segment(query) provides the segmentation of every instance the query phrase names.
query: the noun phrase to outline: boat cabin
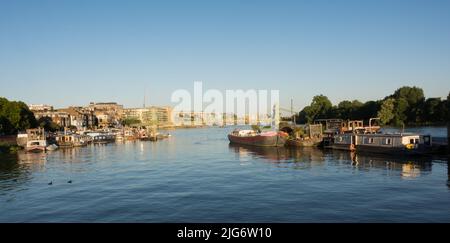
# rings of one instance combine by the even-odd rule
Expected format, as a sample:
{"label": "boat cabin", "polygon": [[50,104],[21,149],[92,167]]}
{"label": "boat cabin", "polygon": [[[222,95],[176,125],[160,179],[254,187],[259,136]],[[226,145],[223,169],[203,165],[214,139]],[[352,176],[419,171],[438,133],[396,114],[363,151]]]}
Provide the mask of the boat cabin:
{"label": "boat cabin", "polygon": [[344,133],[340,134],[337,134],[335,135],[330,147],[334,149],[343,150],[347,150],[351,151],[355,150],[355,147],[356,135],[352,133]]}
{"label": "boat cabin", "polygon": [[408,145],[416,146],[416,147],[420,144],[424,144],[424,138],[417,134],[361,134],[357,136],[357,145],[373,146],[388,147],[404,147]]}
{"label": "boat cabin", "polygon": [[257,134],[257,132],[253,130],[234,130],[232,133],[232,135],[237,136],[256,136]]}

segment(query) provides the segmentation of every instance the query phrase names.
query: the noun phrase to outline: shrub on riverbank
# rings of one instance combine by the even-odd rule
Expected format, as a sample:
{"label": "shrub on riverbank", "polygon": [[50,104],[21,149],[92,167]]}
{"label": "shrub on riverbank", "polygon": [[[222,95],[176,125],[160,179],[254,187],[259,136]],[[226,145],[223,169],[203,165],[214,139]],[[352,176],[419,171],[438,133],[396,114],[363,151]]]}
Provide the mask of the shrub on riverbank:
{"label": "shrub on riverbank", "polygon": [[37,127],[37,122],[33,113],[29,110],[28,106],[24,103],[19,101],[10,101],[6,98],[0,97],[0,135],[6,135],[15,134],[19,131],[24,130],[31,128]]}
{"label": "shrub on riverbank", "polygon": [[20,147],[16,144],[12,144],[8,142],[4,142],[0,141],[0,153],[15,153],[20,150]]}

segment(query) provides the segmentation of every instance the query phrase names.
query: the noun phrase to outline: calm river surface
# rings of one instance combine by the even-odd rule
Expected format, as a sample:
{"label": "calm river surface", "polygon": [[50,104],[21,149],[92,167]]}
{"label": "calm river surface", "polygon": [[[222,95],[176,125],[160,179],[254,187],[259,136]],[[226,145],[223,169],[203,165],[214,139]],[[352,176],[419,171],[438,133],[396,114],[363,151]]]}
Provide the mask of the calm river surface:
{"label": "calm river surface", "polygon": [[[449,171],[446,159],[428,158],[417,160],[357,155],[345,152],[325,151],[318,149],[293,149],[275,148],[259,149],[229,145],[226,135],[232,128],[187,129],[171,131],[172,138],[156,142],[130,142],[55,151],[44,154],[32,154],[22,153],[10,156],[0,155],[0,222],[450,222],[450,189],[448,185]],[[434,132],[445,133],[438,129]]]}

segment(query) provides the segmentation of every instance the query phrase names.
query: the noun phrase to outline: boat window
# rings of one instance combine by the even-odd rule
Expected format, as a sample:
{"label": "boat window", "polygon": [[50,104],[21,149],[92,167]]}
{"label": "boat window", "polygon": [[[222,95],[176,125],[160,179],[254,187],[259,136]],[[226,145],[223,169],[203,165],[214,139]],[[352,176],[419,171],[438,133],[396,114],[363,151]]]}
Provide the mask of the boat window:
{"label": "boat window", "polygon": [[391,142],[391,138],[387,138],[386,140],[386,144],[389,145],[390,145],[392,141]]}
{"label": "boat window", "polygon": [[369,144],[373,144],[374,143],[374,139],[372,138],[368,138],[368,142]]}
{"label": "boat window", "polygon": [[410,139],[410,144],[414,144],[414,139]]}

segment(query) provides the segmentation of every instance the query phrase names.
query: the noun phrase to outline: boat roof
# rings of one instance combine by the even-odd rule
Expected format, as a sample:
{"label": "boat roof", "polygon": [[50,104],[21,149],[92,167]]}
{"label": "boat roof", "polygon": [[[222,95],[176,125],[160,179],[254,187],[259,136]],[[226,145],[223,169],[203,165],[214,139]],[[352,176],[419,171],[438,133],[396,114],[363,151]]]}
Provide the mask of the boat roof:
{"label": "boat roof", "polygon": [[387,137],[385,136],[392,137],[400,137],[417,136],[421,136],[421,134],[413,133],[369,133],[367,134],[359,134],[357,135],[364,136],[380,136]]}

